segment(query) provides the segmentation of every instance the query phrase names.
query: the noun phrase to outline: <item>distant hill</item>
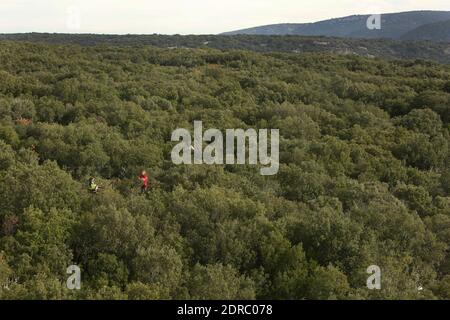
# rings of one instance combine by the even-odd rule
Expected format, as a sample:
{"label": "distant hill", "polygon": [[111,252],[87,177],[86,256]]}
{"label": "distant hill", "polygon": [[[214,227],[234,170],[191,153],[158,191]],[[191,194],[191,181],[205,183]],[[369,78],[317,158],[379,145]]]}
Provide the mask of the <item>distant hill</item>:
{"label": "distant hill", "polygon": [[409,32],[402,36],[402,39],[407,40],[425,40],[446,42],[450,42],[450,20],[445,21],[433,23],[424,25],[417,28]]}
{"label": "distant hill", "polygon": [[176,35],[109,35],[87,34],[57,34],[35,33],[27,33],[23,34],[0,34],[0,46],[2,41],[13,41],[36,42],[58,44],[73,44],[85,46],[98,45],[110,45],[127,47],[134,46],[151,46],[176,50],[195,48],[210,48],[222,50],[247,50],[259,52],[289,52],[294,54],[307,52],[320,53],[333,53],[347,55],[356,55],[373,58],[406,59],[413,60],[417,59],[432,60],[443,63],[450,63],[450,43],[422,41],[406,41],[382,39],[333,38],[329,37],[289,35],[283,36],[239,35],[228,36],[220,35],[190,35],[186,36]]}
{"label": "distant hill", "polygon": [[[251,35],[293,35],[316,36],[342,37],[349,38],[377,38],[400,39],[406,34],[422,26],[445,21],[450,20],[450,11],[413,11],[409,12],[382,14],[381,30],[369,30],[367,27],[367,21],[370,15],[357,15],[321,21],[313,23],[287,24],[279,24],[263,26],[224,33],[226,35],[246,34]],[[448,28],[447,35],[449,35]]]}

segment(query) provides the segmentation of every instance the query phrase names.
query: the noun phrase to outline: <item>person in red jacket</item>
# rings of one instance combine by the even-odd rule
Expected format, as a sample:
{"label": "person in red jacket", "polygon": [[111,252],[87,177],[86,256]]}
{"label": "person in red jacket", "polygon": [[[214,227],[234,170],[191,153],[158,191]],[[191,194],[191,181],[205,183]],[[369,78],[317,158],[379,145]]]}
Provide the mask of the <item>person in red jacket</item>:
{"label": "person in red jacket", "polygon": [[143,193],[147,192],[148,186],[148,176],[145,170],[144,170],[140,173],[142,174],[138,177],[139,179],[142,183],[141,189],[141,193]]}

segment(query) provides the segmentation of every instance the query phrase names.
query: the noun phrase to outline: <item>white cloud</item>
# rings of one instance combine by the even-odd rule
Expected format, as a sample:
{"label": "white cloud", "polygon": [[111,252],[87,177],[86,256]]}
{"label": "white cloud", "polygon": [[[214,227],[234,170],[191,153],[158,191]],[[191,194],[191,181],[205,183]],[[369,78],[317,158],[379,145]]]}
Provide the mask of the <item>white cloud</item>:
{"label": "white cloud", "polygon": [[[347,0],[243,0],[133,0],[0,0],[0,10],[2,18],[0,22],[0,32],[27,32],[31,31],[62,32],[127,33],[155,33],[172,34],[176,33],[185,34],[215,33],[266,24],[286,22],[310,22],[329,18],[361,13],[381,13],[425,9],[440,10],[450,10],[449,0],[375,0],[365,0],[361,1]],[[66,23],[70,17],[67,9],[74,6],[80,9],[80,29],[67,29],[71,24]]]}

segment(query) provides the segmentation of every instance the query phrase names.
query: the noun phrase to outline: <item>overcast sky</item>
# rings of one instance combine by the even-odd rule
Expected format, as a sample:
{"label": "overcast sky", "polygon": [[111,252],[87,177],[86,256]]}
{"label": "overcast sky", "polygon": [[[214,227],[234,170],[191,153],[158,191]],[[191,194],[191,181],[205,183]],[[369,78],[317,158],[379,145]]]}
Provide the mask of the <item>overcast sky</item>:
{"label": "overcast sky", "polygon": [[355,14],[381,13],[417,10],[450,10],[450,0],[324,0],[0,0],[0,33],[26,32],[103,33],[124,34],[128,33],[149,34],[155,33],[166,34],[212,34],[261,25],[288,22],[296,23],[309,22]]}

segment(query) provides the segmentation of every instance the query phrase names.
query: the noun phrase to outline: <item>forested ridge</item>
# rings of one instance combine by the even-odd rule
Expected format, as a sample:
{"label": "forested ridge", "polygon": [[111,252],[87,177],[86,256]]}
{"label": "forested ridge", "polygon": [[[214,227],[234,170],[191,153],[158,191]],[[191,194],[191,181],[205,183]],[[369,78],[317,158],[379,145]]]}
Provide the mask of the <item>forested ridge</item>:
{"label": "forested ridge", "polygon": [[[439,23],[450,19],[450,11],[442,11],[423,10],[419,11],[410,11],[394,13],[384,13],[380,15],[380,29],[371,29],[367,27],[367,24],[373,16],[371,14],[353,15],[330,19],[309,23],[284,23],[261,26],[229,32],[225,34],[276,35],[319,35],[335,37],[370,39],[380,39],[384,38],[393,39],[400,39],[407,33],[413,34],[422,27],[427,27],[435,23]],[[447,41],[447,38],[441,34],[430,38],[421,38],[439,41]]]}
{"label": "forested ridge", "polygon": [[[450,66],[431,62],[370,59],[364,57],[323,54],[256,53],[247,51],[222,51],[210,49],[163,49],[144,47],[57,45],[2,41],[0,51],[0,299],[450,299],[450,170],[449,166],[450,102]],[[204,128],[280,128],[280,170],[276,176],[260,176],[258,166],[172,165],[170,134],[175,128],[192,128],[193,120],[202,120]],[[78,265],[82,272],[82,290],[66,289],[67,266]],[[367,268],[371,265],[379,265],[382,271],[382,290],[367,290]],[[148,194],[141,194],[137,177],[142,168],[150,172],[151,186]],[[87,190],[86,182],[93,175],[103,187],[96,195]]]}
{"label": "forested ridge", "polygon": [[0,34],[0,40],[32,42],[58,44],[76,44],[85,46],[100,45],[110,45],[128,47],[139,47],[151,45],[156,47],[173,49],[178,48],[191,48],[230,50],[247,50],[261,52],[318,53],[332,53],[363,56],[371,58],[375,57],[391,59],[413,59],[430,60],[450,64],[450,43],[442,42],[378,39],[356,39],[318,36],[278,35],[161,35],[157,34],[145,35],[71,34],[51,33],[25,33],[23,34]]}

